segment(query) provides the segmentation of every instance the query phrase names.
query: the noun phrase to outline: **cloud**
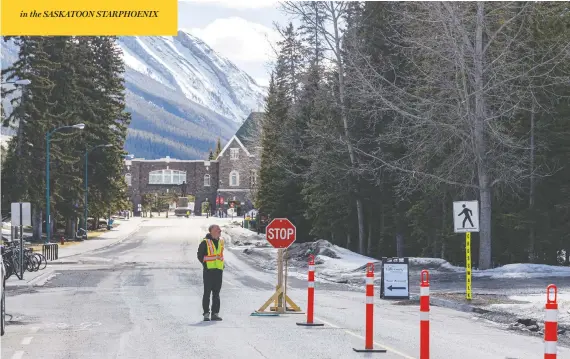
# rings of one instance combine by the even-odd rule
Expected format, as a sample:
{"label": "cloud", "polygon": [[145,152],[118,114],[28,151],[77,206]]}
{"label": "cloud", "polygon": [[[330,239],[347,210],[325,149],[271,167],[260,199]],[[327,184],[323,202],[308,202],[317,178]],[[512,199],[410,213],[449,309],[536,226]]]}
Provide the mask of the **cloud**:
{"label": "cloud", "polygon": [[251,9],[273,7],[277,6],[280,2],[276,0],[180,0],[178,1],[199,4],[205,4],[216,5],[221,7],[237,9]]}
{"label": "cloud", "polygon": [[224,18],[215,20],[203,28],[197,28],[189,29],[190,33],[200,38],[216,51],[235,62],[252,62],[263,63],[269,61],[274,58],[274,54],[271,45],[276,43],[281,38],[275,30],[260,24],[248,21],[242,18],[236,17]]}

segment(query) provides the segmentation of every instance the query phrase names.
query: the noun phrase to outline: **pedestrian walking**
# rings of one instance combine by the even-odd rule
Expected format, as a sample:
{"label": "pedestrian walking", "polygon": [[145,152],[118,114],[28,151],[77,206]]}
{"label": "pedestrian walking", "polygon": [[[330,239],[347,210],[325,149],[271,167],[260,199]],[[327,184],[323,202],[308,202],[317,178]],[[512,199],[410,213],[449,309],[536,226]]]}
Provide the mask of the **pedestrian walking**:
{"label": "pedestrian walking", "polygon": [[[219,225],[214,224],[208,227],[208,233],[199,246],[197,254],[198,260],[203,264],[203,275],[204,291],[202,300],[204,321],[220,321],[223,319],[219,316],[220,306],[220,289],[221,291],[224,263],[223,255],[224,245],[224,241],[220,237],[222,231]],[[210,315],[210,296],[212,297],[211,316]]]}

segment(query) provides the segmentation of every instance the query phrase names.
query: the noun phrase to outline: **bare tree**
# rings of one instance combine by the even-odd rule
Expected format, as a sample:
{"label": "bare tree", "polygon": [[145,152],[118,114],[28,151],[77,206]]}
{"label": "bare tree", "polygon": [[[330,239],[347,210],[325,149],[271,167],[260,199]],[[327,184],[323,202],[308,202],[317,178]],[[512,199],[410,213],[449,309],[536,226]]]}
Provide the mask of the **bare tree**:
{"label": "bare tree", "polygon": [[[317,2],[316,6],[314,2],[296,2],[288,1],[283,4],[283,8],[288,12],[300,18],[306,26],[314,28],[320,34],[326,45],[326,50],[332,54],[331,62],[335,65],[338,76],[338,92],[337,104],[340,110],[340,117],[342,121],[345,139],[351,164],[354,170],[358,165],[358,161],[355,149],[352,143],[346,101],[345,70],[345,66],[343,56],[343,26],[349,14],[350,3],[339,1]],[[358,249],[359,253],[365,253],[365,236],[364,211],[362,199],[357,195],[355,200],[357,211],[359,240],[358,241]]]}
{"label": "bare tree", "polygon": [[[529,30],[531,15],[542,5],[535,3],[486,3],[416,2],[402,4],[392,16],[390,45],[406,59],[406,73],[400,73],[398,83],[386,77],[382,67],[391,67],[389,59],[381,66],[374,62],[365,48],[356,49],[346,56],[347,63],[360,85],[356,90],[366,115],[379,120],[387,113],[392,114],[393,120],[386,132],[378,138],[378,151],[356,151],[376,162],[378,167],[401,173],[401,187],[410,189],[442,183],[460,188],[479,197],[481,203],[479,268],[484,269],[491,267],[491,227],[492,191],[495,186],[521,187],[530,176],[528,160],[528,140],[517,136],[512,132],[513,124],[518,115],[531,113],[532,96],[534,91],[550,88],[569,80],[568,76],[555,75],[554,69],[569,59],[569,43],[562,38],[550,42],[542,50],[542,56],[531,55],[527,49],[531,35]],[[387,143],[406,147],[406,154],[396,158],[380,150]]]}

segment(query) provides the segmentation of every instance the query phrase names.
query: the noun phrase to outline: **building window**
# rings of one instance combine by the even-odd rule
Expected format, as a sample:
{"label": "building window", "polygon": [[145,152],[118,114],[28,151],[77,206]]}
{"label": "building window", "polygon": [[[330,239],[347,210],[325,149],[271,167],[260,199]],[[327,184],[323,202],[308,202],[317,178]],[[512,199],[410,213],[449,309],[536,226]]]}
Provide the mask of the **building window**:
{"label": "building window", "polygon": [[230,186],[239,186],[239,173],[236,171],[232,171],[230,174]]}
{"label": "building window", "polygon": [[149,184],[158,184],[177,185],[181,184],[186,181],[186,171],[182,171],[167,169],[165,170],[150,171],[149,176]]}
{"label": "building window", "polygon": [[132,177],[130,173],[127,173],[125,176],[125,181],[127,185],[128,186],[132,186]]}
{"label": "building window", "polygon": [[204,177],[204,186],[210,186],[210,176],[209,174],[205,174]]}
{"label": "building window", "polygon": [[251,187],[254,187],[257,183],[257,171],[254,169],[253,168],[250,172]]}
{"label": "building window", "polygon": [[239,148],[231,148],[230,151],[230,159],[233,160],[238,160],[239,158]]}

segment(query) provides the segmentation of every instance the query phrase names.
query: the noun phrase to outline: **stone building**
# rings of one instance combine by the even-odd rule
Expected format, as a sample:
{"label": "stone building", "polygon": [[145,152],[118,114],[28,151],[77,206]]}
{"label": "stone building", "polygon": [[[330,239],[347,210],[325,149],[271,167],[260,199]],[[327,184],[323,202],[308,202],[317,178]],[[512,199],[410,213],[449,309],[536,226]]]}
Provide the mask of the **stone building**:
{"label": "stone building", "polygon": [[128,187],[128,191],[136,216],[144,194],[160,194],[175,193],[180,197],[185,189],[186,195],[195,195],[194,212],[198,216],[201,212],[201,204],[208,201],[212,212],[219,208],[226,210],[231,206],[238,208],[240,212],[252,209],[261,157],[261,149],[258,142],[258,124],[262,113],[253,112],[244,122],[237,132],[226,144],[216,159],[212,161],[200,160],[179,160],[168,157],[159,159],[148,160],[143,158],[126,158],[125,163],[125,177]]}

